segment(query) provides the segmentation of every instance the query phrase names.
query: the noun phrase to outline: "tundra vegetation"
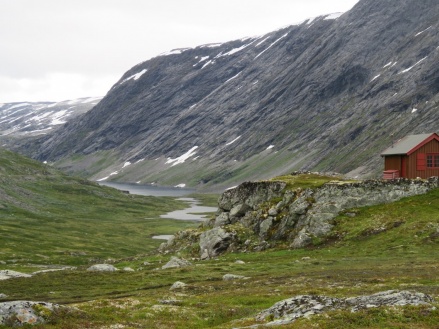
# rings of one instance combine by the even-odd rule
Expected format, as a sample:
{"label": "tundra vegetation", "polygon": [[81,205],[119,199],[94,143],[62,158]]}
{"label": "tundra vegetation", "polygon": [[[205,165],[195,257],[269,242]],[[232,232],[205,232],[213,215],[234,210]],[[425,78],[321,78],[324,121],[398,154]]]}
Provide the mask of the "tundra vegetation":
{"label": "tundra vegetation", "polygon": [[[428,294],[437,300],[432,306],[379,307],[361,310],[355,313],[342,309],[298,320],[278,328],[436,328],[439,324],[439,279],[437,275],[439,266],[439,188],[425,194],[402,199],[393,203],[352,209],[336,217],[333,231],[310,246],[302,249],[290,249],[287,244],[259,252],[230,253],[202,262],[189,248],[174,255],[155,251],[161,242],[150,238],[153,234],[169,234],[179,230],[198,227],[196,223],[160,219],[159,215],[172,209],[183,208],[184,204],[171,198],[142,197],[129,195],[79,179],[68,177],[49,167],[1,150],[0,159],[0,235],[0,270],[12,270],[30,274],[43,269],[52,269],[74,265],[73,269],[38,273],[31,276],[0,281],[0,302],[19,300],[42,301],[75,307],[50,311],[39,309],[46,319],[46,324],[36,324],[32,328],[238,328],[265,323],[255,315],[281,300],[298,295],[321,295],[338,298],[366,295],[391,289],[416,291]],[[162,269],[172,256],[188,260],[191,266]],[[120,270],[112,272],[85,271],[97,262],[111,264]],[[322,185],[321,177],[302,180],[306,187]],[[235,280],[223,280],[226,273],[243,277]],[[212,195],[200,199],[212,203]],[[296,179],[295,188],[302,181]]]}

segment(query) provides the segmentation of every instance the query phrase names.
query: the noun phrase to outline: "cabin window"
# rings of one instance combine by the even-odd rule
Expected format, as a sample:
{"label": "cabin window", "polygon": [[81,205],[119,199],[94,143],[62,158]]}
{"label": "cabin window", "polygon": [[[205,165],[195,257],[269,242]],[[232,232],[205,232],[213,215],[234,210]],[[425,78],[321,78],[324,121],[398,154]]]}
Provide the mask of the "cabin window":
{"label": "cabin window", "polygon": [[427,168],[439,168],[439,154],[427,154],[426,158],[426,162]]}

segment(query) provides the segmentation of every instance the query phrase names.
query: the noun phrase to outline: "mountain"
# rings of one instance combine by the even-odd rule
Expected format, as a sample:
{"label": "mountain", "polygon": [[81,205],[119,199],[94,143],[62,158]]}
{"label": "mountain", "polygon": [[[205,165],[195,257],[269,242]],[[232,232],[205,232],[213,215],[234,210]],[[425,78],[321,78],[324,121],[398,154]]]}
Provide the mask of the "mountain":
{"label": "mountain", "polygon": [[87,98],[81,98],[73,100],[68,100],[60,102],[36,102],[6,103],[0,104],[0,142],[4,145],[9,143],[13,144],[18,141],[16,140],[34,138],[38,136],[44,135],[57,129],[67,122],[76,117],[87,112],[100,101],[103,97],[89,97]]}
{"label": "mountain", "polygon": [[161,184],[184,184],[201,187],[225,187],[249,179],[262,179],[295,170],[335,171],[361,177],[378,176],[383,166],[379,153],[394,141],[408,134],[439,131],[439,70],[437,63],[439,52],[439,3],[434,0],[417,1],[413,0],[361,0],[348,13],[318,17],[261,36],[185,49],[177,49],[140,63],[126,72],[101,101],[90,111],[38,142],[38,146],[27,145],[20,150],[40,160],[55,162],[57,166],[94,179],[109,179],[136,182],[157,182]]}

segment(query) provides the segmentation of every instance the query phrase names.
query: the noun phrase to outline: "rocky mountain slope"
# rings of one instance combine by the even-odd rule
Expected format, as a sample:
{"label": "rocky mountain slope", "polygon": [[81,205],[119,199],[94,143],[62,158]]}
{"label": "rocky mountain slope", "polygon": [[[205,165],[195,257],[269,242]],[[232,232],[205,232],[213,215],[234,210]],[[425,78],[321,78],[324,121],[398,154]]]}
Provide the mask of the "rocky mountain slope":
{"label": "rocky mountain slope", "polygon": [[17,139],[27,139],[46,134],[59,128],[64,124],[76,117],[87,112],[100,101],[103,97],[89,97],[72,100],[68,100],[60,102],[34,102],[12,103],[6,103],[0,104],[0,141],[3,145],[13,141],[12,143],[16,143]]}
{"label": "rocky mountain slope", "polygon": [[193,186],[228,186],[249,179],[260,179],[295,170],[335,171],[363,176],[379,175],[382,165],[379,153],[395,140],[411,133],[435,132],[439,130],[439,70],[437,64],[439,53],[439,3],[434,0],[417,1],[413,0],[362,0],[346,14],[322,16],[260,36],[188,49],[178,49],[138,64],[126,72],[94,109],[35,145],[27,145],[20,150],[42,160],[53,161],[63,168],[96,179],[111,176],[113,180],[137,182],[157,182],[161,184],[185,184]]}

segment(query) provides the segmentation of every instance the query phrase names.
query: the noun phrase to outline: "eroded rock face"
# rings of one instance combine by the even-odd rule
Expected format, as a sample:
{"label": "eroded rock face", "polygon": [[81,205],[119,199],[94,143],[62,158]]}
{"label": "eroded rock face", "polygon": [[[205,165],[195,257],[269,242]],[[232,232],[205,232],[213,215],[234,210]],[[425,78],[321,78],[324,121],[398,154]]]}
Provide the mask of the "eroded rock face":
{"label": "eroded rock face", "polygon": [[283,300],[278,302],[268,309],[261,312],[256,316],[256,320],[261,321],[275,319],[265,324],[269,326],[288,324],[299,318],[314,315],[333,310],[342,309],[349,309],[353,312],[367,308],[386,306],[425,305],[431,305],[433,299],[431,296],[417,292],[388,290],[371,295],[348,298],[334,298],[325,296],[307,295],[302,295]]}
{"label": "eroded rock face", "polygon": [[[202,259],[209,259],[227,251],[258,251],[270,248],[279,242],[286,243],[292,248],[301,248],[311,245],[315,239],[321,239],[328,235],[335,225],[334,220],[342,211],[350,216],[355,216],[355,212],[349,212],[349,209],[397,201],[402,198],[426,193],[431,189],[439,187],[439,180],[436,176],[427,180],[419,180],[399,179],[391,181],[371,180],[353,182],[349,181],[331,181],[318,188],[296,189],[288,189],[286,183],[273,181],[252,183],[248,182],[224,192],[219,199],[219,207],[215,218],[204,223],[202,228],[198,230],[188,230],[179,232],[158,250],[163,252],[184,250],[189,245],[200,248],[199,254]],[[308,173],[294,173],[294,175],[305,175]]]}
{"label": "eroded rock face", "polygon": [[[352,208],[374,205],[396,201],[402,198],[425,193],[431,189],[439,186],[438,178],[432,178],[428,181],[401,179],[392,181],[372,180],[357,182],[350,182],[336,181],[328,183],[319,188],[309,189],[285,190],[285,183],[275,182],[245,183],[234,189],[224,192],[219,201],[219,210],[214,225],[220,227],[236,223],[251,229],[260,240],[282,240],[290,241],[290,248],[302,248],[312,243],[312,237],[324,237],[332,230],[334,218],[343,211]],[[282,198],[280,202],[272,201]]]}
{"label": "eroded rock face", "polygon": [[229,246],[232,242],[233,238],[232,234],[226,232],[222,227],[216,227],[212,229],[204,232],[200,236],[200,243],[199,241],[200,249],[200,253],[201,259],[209,259],[217,256],[223,252],[226,251]]}
{"label": "eroded rock face", "polygon": [[286,183],[282,182],[267,182],[264,181],[260,182],[246,182],[233,189],[226,190],[221,196],[218,202],[219,209],[225,212],[229,212],[233,216],[242,216],[250,209],[254,209],[261,203],[282,195],[282,191],[286,188]]}

